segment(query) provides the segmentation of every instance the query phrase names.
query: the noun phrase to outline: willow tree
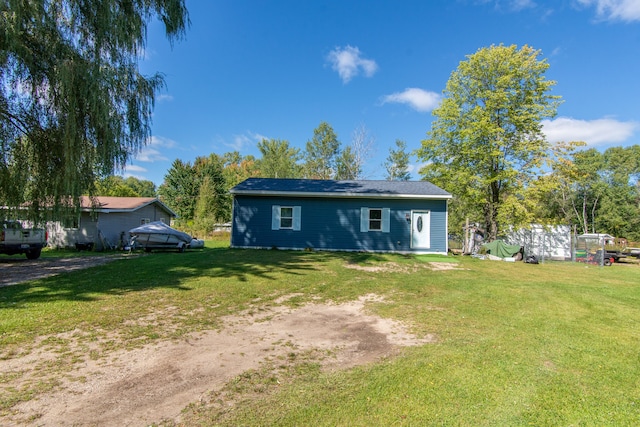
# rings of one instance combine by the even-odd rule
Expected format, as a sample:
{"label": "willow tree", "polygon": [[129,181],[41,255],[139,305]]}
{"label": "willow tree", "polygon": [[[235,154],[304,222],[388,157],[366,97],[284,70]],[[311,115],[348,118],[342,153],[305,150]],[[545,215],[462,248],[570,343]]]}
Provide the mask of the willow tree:
{"label": "willow tree", "polygon": [[139,71],[139,62],[145,48],[148,21],[158,18],[163,24],[170,43],[183,36],[188,25],[188,14],[183,0],[71,0],[49,1],[0,0],[0,205],[9,206],[26,205],[31,207],[31,218],[43,220],[43,206],[47,206],[46,212],[57,212],[60,208],[77,206],[79,195],[93,192],[95,179],[122,169],[128,160],[148,141],[155,93],[165,85],[162,75],[143,76]]}
{"label": "willow tree", "polygon": [[560,97],[549,94],[555,81],[546,80],[544,74],[549,66],[546,60],[539,60],[540,51],[527,46],[520,47],[499,45],[480,49],[458,65],[448,80],[441,105],[433,111],[434,119],[432,127],[417,153],[419,159],[428,164],[420,170],[422,176],[454,194],[458,215],[483,216],[490,240],[498,235],[501,224],[513,225],[527,219],[525,191],[530,180],[535,177],[548,154],[549,146],[542,131],[541,120],[555,116]]}

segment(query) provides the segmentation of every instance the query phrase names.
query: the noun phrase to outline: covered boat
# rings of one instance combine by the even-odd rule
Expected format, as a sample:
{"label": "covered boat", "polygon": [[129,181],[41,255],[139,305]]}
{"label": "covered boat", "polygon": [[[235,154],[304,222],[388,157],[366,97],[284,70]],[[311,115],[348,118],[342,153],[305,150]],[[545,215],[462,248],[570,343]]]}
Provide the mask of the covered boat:
{"label": "covered boat", "polygon": [[148,252],[154,249],[176,249],[182,252],[191,244],[192,237],[188,234],[172,228],[161,221],[154,221],[129,230],[129,232],[132,237],[132,247],[142,247]]}

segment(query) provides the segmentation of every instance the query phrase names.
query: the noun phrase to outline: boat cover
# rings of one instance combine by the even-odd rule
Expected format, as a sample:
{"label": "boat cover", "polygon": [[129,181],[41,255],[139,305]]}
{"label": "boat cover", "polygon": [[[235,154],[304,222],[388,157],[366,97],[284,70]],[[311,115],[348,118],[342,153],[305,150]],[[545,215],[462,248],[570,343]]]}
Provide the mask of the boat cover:
{"label": "boat cover", "polygon": [[192,237],[186,233],[177,230],[172,228],[164,223],[160,221],[154,221],[129,230],[130,235],[151,234],[156,234],[171,235],[186,243],[191,243]]}

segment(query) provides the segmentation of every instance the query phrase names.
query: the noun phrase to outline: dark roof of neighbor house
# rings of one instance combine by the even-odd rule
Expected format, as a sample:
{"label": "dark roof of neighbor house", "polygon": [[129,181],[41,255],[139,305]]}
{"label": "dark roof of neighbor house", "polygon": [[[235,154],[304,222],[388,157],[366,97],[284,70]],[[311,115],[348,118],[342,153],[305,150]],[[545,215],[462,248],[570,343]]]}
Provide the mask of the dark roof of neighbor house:
{"label": "dark roof of neighbor house", "polygon": [[94,204],[90,198],[86,196],[82,196],[80,200],[82,210],[94,210],[98,212],[132,212],[149,205],[155,203],[168,212],[172,216],[177,216],[173,210],[172,210],[157,198],[153,197],[112,197],[98,196],[93,198]]}
{"label": "dark roof of neighbor house", "polygon": [[340,181],[332,180],[259,178],[249,178],[231,189],[230,192],[235,195],[291,196],[316,197],[338,197],[397,198],[438,199],[448,199],[452,197],[449,193],[427,181],[404,181],[362,180],[355,181],[344,180]]}

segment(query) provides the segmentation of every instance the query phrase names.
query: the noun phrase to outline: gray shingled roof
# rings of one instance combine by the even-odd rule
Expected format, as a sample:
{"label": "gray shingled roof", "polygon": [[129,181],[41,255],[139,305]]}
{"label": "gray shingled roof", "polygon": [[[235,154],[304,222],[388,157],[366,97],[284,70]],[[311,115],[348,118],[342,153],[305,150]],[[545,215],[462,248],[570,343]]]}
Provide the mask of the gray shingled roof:
{"label": "gray shingled roof", "polygon": [[416,198],[445,199],[451,198],[451,194],[427,181],[394,181],[372,180],[348,181],[296,179],[250,178],[231,188],[230,193],[237,195],[255,195],[274,196],[278,195],[316,197],[393,197]]}

